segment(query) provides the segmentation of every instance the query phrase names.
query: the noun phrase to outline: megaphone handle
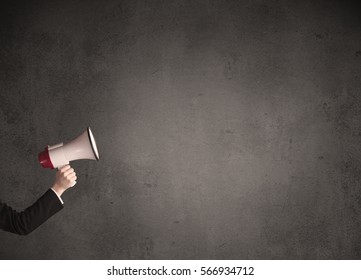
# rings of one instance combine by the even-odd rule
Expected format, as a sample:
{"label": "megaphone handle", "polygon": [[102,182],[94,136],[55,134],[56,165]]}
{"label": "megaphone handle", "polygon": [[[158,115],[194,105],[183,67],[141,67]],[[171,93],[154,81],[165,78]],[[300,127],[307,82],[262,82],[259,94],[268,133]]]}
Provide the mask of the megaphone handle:
{"label": "megaphone handle", "polygon": [[[75,180],[71,186],[72,187],[74,187],[75,186],[77,182]],[[57,169],[59,170],[66,165],[62,165],[64,166],[59,166]]]}

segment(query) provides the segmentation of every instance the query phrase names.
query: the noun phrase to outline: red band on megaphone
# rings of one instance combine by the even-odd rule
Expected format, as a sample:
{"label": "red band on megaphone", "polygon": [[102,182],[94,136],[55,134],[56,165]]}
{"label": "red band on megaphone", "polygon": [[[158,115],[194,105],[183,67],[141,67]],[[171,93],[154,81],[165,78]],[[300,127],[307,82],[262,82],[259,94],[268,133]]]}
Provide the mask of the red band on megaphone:
{"label": "red band on megaphone", "polygon": [[39,161],[43,168],[47,168],[54,169],[54,167],[51,161],[49,154],[48,148],[47,146],[43,152],[39,153],[38,158]]}

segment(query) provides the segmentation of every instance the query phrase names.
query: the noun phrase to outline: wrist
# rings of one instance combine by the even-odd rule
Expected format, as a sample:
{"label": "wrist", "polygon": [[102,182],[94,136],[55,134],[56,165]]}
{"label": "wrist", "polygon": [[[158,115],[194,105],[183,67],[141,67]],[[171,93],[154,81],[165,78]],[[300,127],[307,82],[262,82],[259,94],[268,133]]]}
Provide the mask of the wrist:
{"label": "wrist", "polygon": [[64,193],[65,189],[57,184],[55,183],[52,188],[58,195],[59,197]]}

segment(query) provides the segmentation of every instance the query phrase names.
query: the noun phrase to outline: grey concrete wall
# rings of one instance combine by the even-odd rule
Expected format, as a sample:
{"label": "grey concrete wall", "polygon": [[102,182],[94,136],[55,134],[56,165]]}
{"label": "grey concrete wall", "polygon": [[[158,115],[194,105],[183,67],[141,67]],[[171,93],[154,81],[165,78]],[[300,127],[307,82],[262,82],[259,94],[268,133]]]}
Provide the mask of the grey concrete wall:
{"label": "grey concrete wall", "polygon": [[0,258],[7,259],[334,259],[357,259],[361,257],[361,145],[361,82],[361,23],[357,5],[344,1],[111,1],[2,1],[0,22],[0,156],[1,199],[19,210],[29,205],[51,186],[55,171],[41,169],[36,156],[46,145],[69,141],[90,126],[97,140],[101,158],[100,162],[78,161],[72,164],[78,174],[78,185],[64,194],[65,208],[26,238],[0,231]]}

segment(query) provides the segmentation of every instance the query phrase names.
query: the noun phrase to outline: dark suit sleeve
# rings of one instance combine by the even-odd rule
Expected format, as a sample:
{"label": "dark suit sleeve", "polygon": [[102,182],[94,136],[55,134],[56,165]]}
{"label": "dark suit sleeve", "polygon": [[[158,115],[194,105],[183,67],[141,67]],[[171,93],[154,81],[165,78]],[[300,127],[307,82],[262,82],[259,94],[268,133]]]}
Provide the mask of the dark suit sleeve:
{"label": "dark suit sleeve", "polygon": [[46,193],[38,199],[35,203],[21,212],[18,212],[0,201],[0,229],[10,232],[22,235],[27,235],[38,227],[48,219],[63,208],[63,206],[56,194],[50,189]]}

